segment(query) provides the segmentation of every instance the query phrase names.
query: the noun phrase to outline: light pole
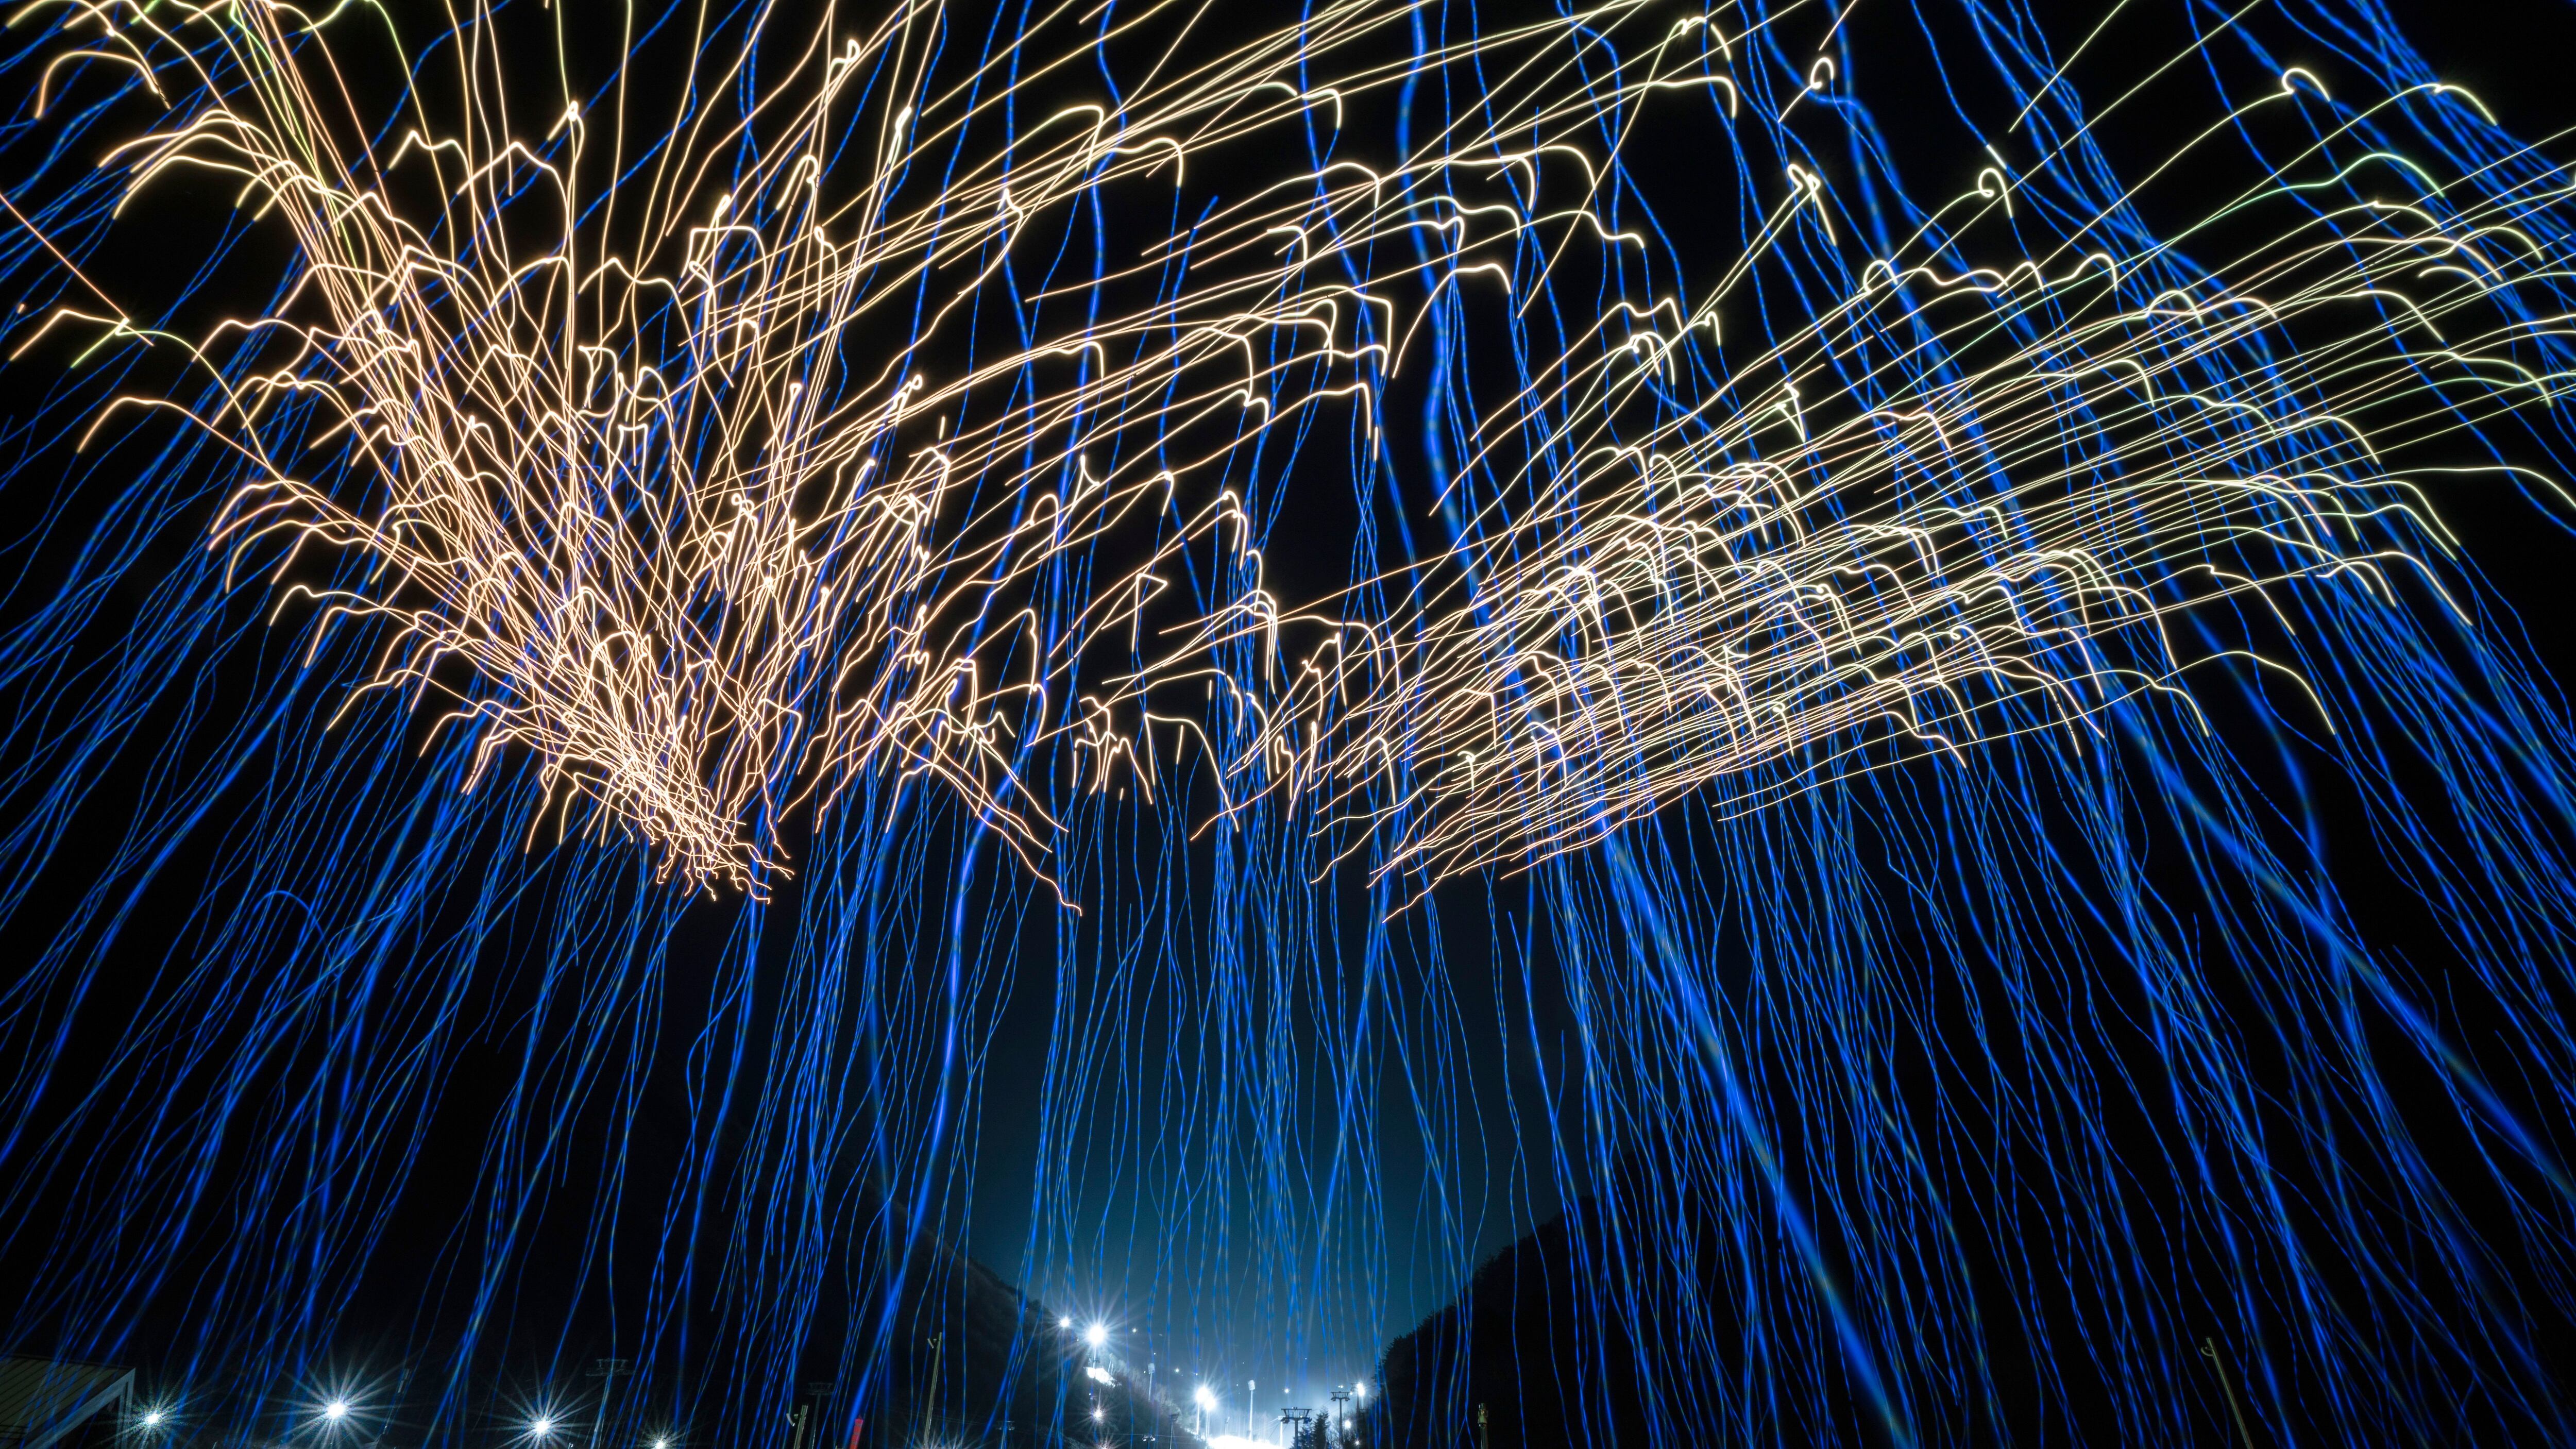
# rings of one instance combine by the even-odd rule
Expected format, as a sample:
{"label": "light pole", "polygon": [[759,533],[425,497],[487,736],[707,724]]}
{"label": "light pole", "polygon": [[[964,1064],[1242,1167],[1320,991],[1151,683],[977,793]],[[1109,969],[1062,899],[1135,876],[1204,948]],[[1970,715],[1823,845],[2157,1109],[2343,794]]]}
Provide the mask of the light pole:
{"label": "light pole", "polygon": [[631,1372],[631,1363],[628,1359],[611,1357],[597,1360],[587,1376],[601,1381],[600,1398],[595,1411],[590,1440],[591,1449],[597,1449],[608,1403],[615,1379]]}
{"label": "light pole", "polygon": [[837,1387],[837,1381],[808,1381],[805,1386],[807,1398],[807,1411],[809,1415],[815,1449],[829,1449],[820,1427],[822,1420],[821,1412],[828,1398]]}
{"label": "light pole", "polygon": [[[1084,1331],[1083,1338],[1087,1351],[1085,1356],[1087,1376],[1097,1384],[1105,1372],[1099,1366],[1099,1360],[1109,1336],[1107,1326],[1096,1319]],[[1105,1409],[1098,1387],[1091,1388],[1093,1431],[1095,1446],[1106,1440]]]}
{"label": "light pole", "polygon": [[926,1439],[935,1433],[933,1416],[939,1412],[939,1398],[944,1367],[944,1330],[932,1335],[928,1341],[932,1354],[932,1368],[929,1393],[924,1400],[920,1417],[920,1434]]}

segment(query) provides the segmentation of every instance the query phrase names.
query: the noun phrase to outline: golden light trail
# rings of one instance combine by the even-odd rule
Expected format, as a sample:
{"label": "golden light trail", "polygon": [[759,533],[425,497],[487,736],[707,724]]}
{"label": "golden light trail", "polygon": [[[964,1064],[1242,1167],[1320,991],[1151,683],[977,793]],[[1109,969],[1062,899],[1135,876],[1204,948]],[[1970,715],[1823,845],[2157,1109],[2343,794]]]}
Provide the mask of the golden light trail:
{"label": "golden light trail", "polygon": [[[1506,482],[1387,618],[1350,608],[1386,578],[1302,611],[1254,598],[1203,624],[1190,649],[1300,625],[1311,645],[1285,665],[1256,739],[1225,765],[1236,804],[1274,791],[1305,797],[1337,859],[1368,851],[1374,872],[1422,891],[1460,872],[1524,868],[1587,845],[1684,797],[1736,815],[1862,772],[2039,729],[2099,740],[2105,708],[2148,691],[2189,701],[2187,670],[2233,656],[2295,683],[2331,731],[2335,710],[2294,667],[2253,648],[2193,647],[2172,625],[2246,607],[2291,628],[2267,596],[2303,582],[2389,592],[2392,569],[2439,588],[2375,523],[2401,511],[2444,540],[2417,474],[2387,461],[2512,409],[2549,406],[2569,380],[2516,359],[2569,332],[2565,316],[2513,317],[2494,304],[2517,281],[2548,276],[2564,259],[2499,220],[2506,201],[2436,216],[2443,188],[2397,157],[2372,157],[2394,199],[2308,212],[2300,195],[2347,178],[2317,169],[2351,121],[2176,240],[2124,257],[2096,242],[2101,216],[2034,254],[2010,233],[2012,183],[1995,167],[1891,257],[1869,259],[1851,295],[1750,357],[1724,358],[1717,324],[1759,255],[1746,255],[1688,312],[1671,299],[1616,303],[1526,391],[1481,419],[1476,441]],[[2148,283],[2170,252],[2252,230],[2241,251],[2188,289]],[[1775,246],[1804,211],[1830,244],[1838,234],[1816,177],[1794,171],[1760,244]],[[1607,161],[1562,148],[1553,184],[1591,193]],[[1941,261],[1984,245],[2011,262],[1964,275]],[[1605,250],[1626,242],[1576,205]]]}
{"label": "golden light trail", "polygon": [[[1000,273],[1054,220],[1118,187],[1178,186],[1198,156],[1297,153],[1309,126],[1420,68],[1356,58],[1405,8],[1351,0],[1248,44],[1193,60],[1190,16],[1115,116],[1098,103],[1054,110],[992,152],[945,154],[1095,42],[1062,7],[962,86],[932,86],[928,61],[948,21],[938,4],[900,4],[852,35],[829,9],[809,33],[770,33],[770,11],[728,47],[694,52],[680,94],[742,81],[758,45],[795,49],[739,126],[718,135],[684,112],[641,166],[627,80],[586,112],[568,85],[535,128],[494,10],[465,12],[392,116],[368,109],[339,56],[372,13],[345,5],[316,20],[283,3],[160,7],[100,1],[72,6],[101,38],[77,55],[125,61],[201,104],[110,157],[131,170],[126,206],[176,172],[218,173],[248,211],[290,231],[301,265],[274,311],[219,325],[200,354],[239,333],[266,351],[203,425],[251,458],[257,475],[217,517],[212,545],[268,559],[280,599],[317,602],[316,634],[362,620],[382,631],[372,689],[448,700],[446,720],[476,727],[481,762],[524,748],[564,806],[596,804],[583,830],[630,829],[658,848],[665,875],[752,888],[783,865],[775,831],[801,805],[831,808],[860,777],[934,776],[1030,860],[1048,848],[1051,806],[1012,763],[1033,740],[1076,739],[1117,754],[1067,680],[1093,640],[1129,641],[1177,553],[1219,527],[1234,504],[1201,480],[1263,430],[1318,400],[1369,407],[1369,278],[1337,275],[1373,231],[1402,227],[1384,177],[1347,164],[1279,170],[1273,183],[1101,277],[1032,300],[1087,295],[1093,311],[996,353],[967,338]],[[289,402],[316,410],[302,459],[275,455],[260,426]],[[363,583],[313,583],[296,569],[316,549],[365,562]],[[1493,38],[1479,53],[1537,52],[1551,27]],[[1117,21],[1121,34],[1181,12],[1163,5]],[[1066,608],[1049,589],[1076,574],[1087,595]],[[316,484],[310,470],[355,461],[355,474]]]}
{"label": "golden light trail", "polygon": [[[358,7],[313,22],[284,4],[167,9],[91,0],[94,49],[214,101],[119,150],[136,193],[178,170],[212,170],[291,232],[303,265],[273,313],[222,325],[273,350],[204,424],[256,461],[211,540],[270,566],[281,598],[318,601],[316,633],[362,619],[383,631],[371,689],[441,697],[481,751],[527,750],[564,807],[651,841],[668,876],[761,889],[793,811],[844,808],[859,781],[932,777],[1035,866],[1072,790],[1157,789],[1162,754],[1215,760],[1222,818],[1274,795],[1309,813],[1335,850],[1417,883],[1554,858],[1687,796],[1738,813],[1867,769],[2039,728],[2098,735],[2100,711],[2221,654],[2177,643],[2170,624],[2308,579],[2369,588],[2404,564],[2356,522],[2424,503],[2384,451],[2556,393],[2510,356],[2559,323],[2501,320],[2494,295],[2549,260],[2536,242],[2425,206],[2440,188],[2389,158],[2400,200],[2319,213],[2294,210],[2325,140],[2177,239],[2126,255],[2091,223],[2027,246],[2002,157],[1832,307],[1730,355],[1721,327],[1764,256],[1790,238],[1851,253],[1859,233],[1818,174],[1793,165],[1756,238],[1695,301],[1617,294],[1524,389],[1480,417],[1468,466],[1499,480],[1442,556],[1301,607],[1271,591],[1228,461],[1311,406],[1351,408],[1365,456],[1382,446],[1375,397],[1444,293],[1523,313],[1566,267],[1606,276],[1645,238],[1604,215],[1607,180],[1654,106],[1682,96],[1738,114],[1727,10],[1670,24],[1629,3],[1391,61],[1371,49],[1412,7],[1349,0],[1239,47],[1204,45],[1196,11],[1153,5],[1112,24],[1157,56],[1119,103],[1064,105],[989,150],[967,143],[1101,37],[1060,7],[962,86],[929,82],[945,10],[898,4],[860,32],[821,22],[692,54],[684,91],[744,80],[759,44],[797,54],[724,135],[683,114],[640,166],[621,78],[603,142],[568,85],[533,139],[516,129],[499,20],[476,9],[391,118],[366,111],[333,56]],[[997,350],[976,326],[1005,269],[1109,192],[1177,196],[1192,167],[1287,155],[1409,80],[1472,63],[1487,102],[1389,164],[1290,165],[1069,286],[1025,291],[1039,328]],[[364,487],[310,481],[263,442],[262,419],[290,401],[316,409],[310,456],[356,462]],[[2204,286],[2146,287],[2178,245],[2252,230]],[[311,549],[365,561],[363,583],[302,580]],[[1652,31],[1611,82],[1595,73],[1612,36]],[[1265,662],[1247,674],[1222,659],[1253,640]]]}

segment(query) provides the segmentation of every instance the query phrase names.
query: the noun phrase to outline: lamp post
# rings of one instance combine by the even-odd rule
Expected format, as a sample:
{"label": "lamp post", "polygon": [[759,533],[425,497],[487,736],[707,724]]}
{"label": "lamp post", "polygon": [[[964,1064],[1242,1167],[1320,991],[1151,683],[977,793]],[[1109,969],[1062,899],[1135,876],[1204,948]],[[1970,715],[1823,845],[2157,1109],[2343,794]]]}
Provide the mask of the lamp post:
{"label": "lamp post", "polygon": [[944,1330],[933,1335],[927,1340],[933,1357],[929,1392],[923,1401],[920,1423],[920,1432],[926,1439],[935,1433],[933,1416],[939,1412],[939,1399],[944,1368]]}
{"label": "lamp post", "polygon": [[631,1362],[623,1358],[610,1357],[597,1360],[587,1376],[601,1381],[600,1395],[590,1436],[590,1449],[598,1449],[608,1401],[611,1396],[615,1379],[631,1372]]}

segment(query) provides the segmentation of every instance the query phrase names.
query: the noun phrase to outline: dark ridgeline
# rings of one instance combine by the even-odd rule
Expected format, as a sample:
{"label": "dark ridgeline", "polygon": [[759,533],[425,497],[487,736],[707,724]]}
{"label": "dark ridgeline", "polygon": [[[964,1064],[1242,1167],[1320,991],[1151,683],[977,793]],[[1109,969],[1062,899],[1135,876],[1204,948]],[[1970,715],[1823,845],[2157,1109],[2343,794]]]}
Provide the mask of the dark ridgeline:
{"label": "dark ridgeline", "polygon": [[[1746,1321],[1741,1283],[1747,1241],[1725,1215],[1680,1194],[1656,1192],[1650,1176],[1630,1170],[1617,1174],[1621,1212],[1605,1212],[1601,1197],[1589,1195],[1480,1265],[1457,1300],[1388,1346],[1357,1442],[1359,1449],[1604,1449],[1619,1446],[1760,1443],[1875,1445],[1890,1442],[1864,1388],[1831,1350],[1791,1367],[1748,1359],[1746,1341],[1777,1330]],[[1785,1277],[1798,1269],[1773,1257],[1770,1264]]]}
{"label": "dark ridgeline", "polygon": [[[856,1382],[808,1380],[792,1395],[782,1394],[766,1445],[780,1449],[1196,1449],[1204,1447],[1113,1351],[1097,1356],[1050,1311],[977,1261],[933,1237],[915,1246],[895,1313],[888,1320],[863,1305],[885,1302],[884,1256],[862,1250],[854,1257],[880,1266],[864,1278],[847,1330],[853,1342],[869,1345],[855,1435],[846,1397]],[[436,1389],[398,1368],[362,1377],[360,1407],[346,1430],[324,1433],[315,1424],[316,1401],[244,1379],[185,1380],[106,1367],[40,1358],[0,1357],[0,1449],[184,1449],[191,1445],[228,1445],[238,1449],[400,1449],[427,1441],[532,1448],[524,1425],[469,1408],[447,1435],[434,1435],[423,1415]],[[604,1421],[594,1398],[564,1409],[552,1445],[586,1449],[602,1444],[641,1445],[659,1434],[625,1405]],[[169,1427],[148,1433],[134,1416],[164,1393],[181,1416]],[[1104,1384],[1085,1373],[1095,1361],[1115,1382]]]}
{"label": "dark ridgeline", "polygon": [[0,1449],[110,1449],[132,1432],[134,1373],[123,1367],[8,1356],[0,1359]]}
{"label": "dark ridgeline", "polygon": [[[1075,1330],[1060,1329],[1057,1315],[966,1254],[926,1241],[915,1251],[903,1298],[864,1401],[860,1449],[891,1445],[903,1449],[1032,1449],[1051,1443],[1119,1449],[1197,1449],[1198,1441],[1123,1361],[1098,1360],[1116,1382],[1103,1385],[1085,1373],[1095,1360]],[[831,1438],[847,1431],[847,1419],[826,1421],[804,1449],[848,1449]],[[875,1325],[853,1325],[862,1334]]]}
{"label": "dark ridgeline", "polygon": [[1600,1262],[1598,1204],[1589,1197],[1483,1263],[1455,1302],[1388,1346],[1361,1438],[1374,1449],[1518,1449],[1524,1445],[1672,1442],[1651,1439],[1636,1344],[1613,1295],[1602,1292],[1603,1275],[1624,1276],[1618,1267]]}

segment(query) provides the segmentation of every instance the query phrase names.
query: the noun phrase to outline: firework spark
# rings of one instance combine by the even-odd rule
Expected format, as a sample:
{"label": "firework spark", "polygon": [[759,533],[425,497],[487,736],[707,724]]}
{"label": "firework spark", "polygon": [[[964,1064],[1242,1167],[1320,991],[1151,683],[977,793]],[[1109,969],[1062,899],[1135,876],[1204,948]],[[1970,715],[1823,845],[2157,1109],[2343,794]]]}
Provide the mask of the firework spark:
{"label": "firework spark", "polygon": [[[2296,668],[2250,648],[2177,643],[2177,622],[2246,607],[2282,620],[2272,594],[2300,583],[2391,594],[2385,571],[2422,572],[2386,521],[2401,515],[2446,548],[2421,481],[2387,459],[2516,410],[2548,409],[2566,390],[2563,317],[2506,312],[2498,297],[2551,271],[2552,254],[2502,219],[2567,193],[2538,187],[2435,218],[2442,189],[2406,167],[2385,168],[2413,191],[2318,213],[2292,209],[2323,180],[2301,176],[2356,119],[2217,213],[2271,228],[2195,286],[2175,286],[2163,265],[2179,241],[2126,256],[2099,248],[2103,215],[2008,263],[1964,272],[1951,262],[2010,217],[2011,185],[1994,171],[1891,256],[1868,258],[1849,297],[1749,356],[1726,357],[1717,328],[1756,253],[1692,306],[1648,297],[1616,301],[1524,391],[1479,420],[1468,465],[1512,459],[1447,556],[1416,572],[1392,616],[1353,616],[1336,600],[1293,611],[1257,596],[1207,620],[1190,647],[1211,648],[1298,621],[1323,642],[1293,660],[1229,777],[1308,797],[1326,824],[1376,846],[1375,871],[1429,885],[1466,871],[1529,868],[1689,797],[1728,817],[1932,751],[1962,761],[1980,743],[2041,729],[2099,741],[2101,711],[2148,690],[2188,700],[2187,671],[2230,656],[2280,671],[2332,722],[2333,709]],[[1792,174],[1766,245],[1804,211],[1829,238],[1835,225],[1815,178]],[[1588,196],[1608,163],[1562,142],[1569,189]],[[1606,246],[1624,240],[1576,208]]]}
{"label": "firework spark", "polygon": [[[251,338],[203,426],[240,450],[256,474],[215,520],[214,545],[266,558],[282,597],[317,601],[314,638],[354,620],[380,625],[380,661],[360,688],[453,699],[447,721],[475,726],[479,761],[524,748],[567,808],[580,797],[657,848],[667,874],[753,885],[781,866],[775,831],[800,802],[833,803],[854,778],[935,776],[1026,857],[1044,853],[1055,828],[1044,793],[1019,779],[1032,740],[1076,737],[1109,752],[1068,682],[1092,641],[1124,639],[1168,580],[1158,570],[1240,508],[1201,478],[1317,399],[1369,397],[1366,282],[1330,277],[1355,244],[1315,240],[1385,180],[1341,181],[1313,202],[1295,172],[1102,281],[1031,296],[1020,337],[990,348],[996,278],[1042,260],[1067,213],[1146,177],[1178,184],[1194,158],[1262,144],[1416,72],[1387,64],[1331,87],[1301,77],[1391,23],[1381,6],[1346,3],[1215,58],[1180,63],[1181,36],[1115,115],[1094,104],[1054,112],[993,153],[969,145],[1025,87],[934,84],[926,57],[950,27],[939,6],[897,6],[864,35],[770,34],[767,11],[727,57],[693,55],[684,93],[750,67],[762,44],[800,48],[736,128],[677,122],[668,143],[631,156],[627,90],[560,104],[540,136],[513,131],[500,21],[477,11],[388,114],[355,101],[332,28],[279,4],[192,10],[100,3],[75,8],[104,38],[77,56],[129,61],[182,118],[114,149],[133,200],[173,172],[214,171],[293,236],[299,268],[276,309],[198,340],[201,355],[235,331]],[[319,547],[364,563],[358,583],[293,583],[302,555]],[[1027,34],[979,72],[1040,63]],[[262,429],[292,403],[295,429]]]}
{"label": "firework spark", "polygon": [[[1652,1402],[1617,1442],[1899,1442],[2062,1433],[2107,1400],[2125,1442],[2205,1442],[2213,1392],[2183,1330],[2238,1346],[2256,1426],[2561,1426],[2537,1347],[2570,1298],[2563,1013],[2576,743],[2438,518],[2495,433],[2559,420],[2567,375],[2568,187],[2386,40],[2366,104],[2201,35],[2210,70],[2255,84],[2131,186],[2096,152],[2073,53],[1951,54],[1945,74],[2012,124],[1961,144],[1944,207],[1917,208],[1838,46],[1885,19],[1860,6],[1597,7],[1512,26],[1468,7],[1347,0],[1217,35],[1213,7],[675,7],[584,46],[575,7],[474,6],[409,52],[380,9],[85,1],[30,10],[58,26],[0,65],[44,106],[12,127],[9,279],[74,305],[13,320],[23,377],[83,348],[37,419],[86,439],[78,488],[11,463],[48,510],[96,505],[101,543],[0,634],[19,755],[0,771],[0,919],[48,937],[0,992],[10,1077],[0,1190],[9,1253],[41,1266],[11,1334],[104,1345],[189,1262],[223,1263],[187,1303],[208,1358],[309,1373],[382,1250],[451,1083],[501,1078],[452,1193],[467,1216],[424,1299],[456,1387],[504,1356],[512,1286],[568,1236],[687,1443],[773,1443],[804,1364],[838,1349],[840,1433],[887,1423],[915,1250],[962,1227],[986,1113],[1012,1113],[1030,1210],[1024,1284],[1128,1282],[1210,1342],[1257,1316],[1263,1347],[1376,1332],[1408,1273],[1470,1272],[1491,1210],[1567,1202],[1587,1363],[1648,1325]],[[101,244],[201,210],[223,228],[168,284],[211,307],[215,271],[274,299],[203,326],[126,316],[158,279]],[[2371,945],[2338,888],[2396,880],[2435,918],[2438,972]],[[129,832],[80,879],[92,785],[146,752]],[[2382,859],[2328,839],[2308,776],[2356,797]],[[1041,1039],[999,1039],[1013,991],[1054,1014]],[[1408,1248],[1396,1155],[1411,1129],[1423,1172]],[[156,528],[210,549],[154,562]],[[1454,1443],[1467,1400],[1416,1427]]]}

